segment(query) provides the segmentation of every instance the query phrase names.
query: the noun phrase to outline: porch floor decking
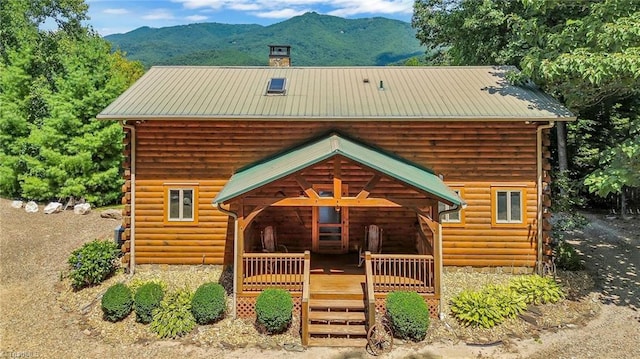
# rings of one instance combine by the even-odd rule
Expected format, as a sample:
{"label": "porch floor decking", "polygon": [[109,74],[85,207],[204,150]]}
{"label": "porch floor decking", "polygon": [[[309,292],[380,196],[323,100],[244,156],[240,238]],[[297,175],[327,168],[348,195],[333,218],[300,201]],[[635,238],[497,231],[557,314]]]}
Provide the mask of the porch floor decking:
{"label": "porch floor decking", "polygon": [[313,297],[318,298],[323,297],[328,299],[329,298],[336,294],[346,295],[355,299],[362,299],[364,294],[363,287],[365,279],[364,275],[352,274],[312,274],[310,278],[310,292]]}

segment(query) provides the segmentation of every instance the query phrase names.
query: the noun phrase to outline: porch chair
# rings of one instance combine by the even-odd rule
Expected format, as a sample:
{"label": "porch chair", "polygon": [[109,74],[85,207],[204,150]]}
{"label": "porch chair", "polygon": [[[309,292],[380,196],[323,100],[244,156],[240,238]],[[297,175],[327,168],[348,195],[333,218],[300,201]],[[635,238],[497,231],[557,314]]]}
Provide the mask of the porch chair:
{"label": "porch chair", "polygon": [[275,227],[271,226],[266,226],[261,232],[262,252],[269,253],[274,253],[279,250],[282,252],[288,252],[286,246],[282,245],[278,245],[277,242]]}
{"label": "porch chair", "polygon": [[365,260],[365,251],[369,251],[374,254],[378,254],[382,252],[382,228],[374,224],[365,227],[365,232],[364,245],[359,248],[359,262],[358,266],[361,267]]}

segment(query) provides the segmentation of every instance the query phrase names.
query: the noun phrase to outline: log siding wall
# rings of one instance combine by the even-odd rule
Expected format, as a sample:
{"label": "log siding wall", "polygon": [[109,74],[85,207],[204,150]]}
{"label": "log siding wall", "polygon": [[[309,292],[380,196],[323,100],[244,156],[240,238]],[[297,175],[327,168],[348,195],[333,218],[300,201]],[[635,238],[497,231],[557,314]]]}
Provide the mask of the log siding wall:
{"label": "log siding wall", "polygon": [[[534,266],[536,256],[536,125],[522,122],[388,122],[226,121],[150,121],[136,124],[137,157],[136,169],[136,263],[222,264],[231,260],[233,224],[229,218],[212,207],[212,200],[235,170],[332,130],[336,130],[443,174],[445,182],[463,190],[468,206],[464,212],[465,227],[443,224],[443,249],[444,265],[463,266]],[[373,218],[385,227],[384,251],[412,254],[414,247],[416,218],[412,211],[404,209],[389,209],[384,213],[371,209],[350,208],[350,248],[362,238],[364,225],[371,223]],[[261,223],[276,222],[279,239],[298,251],[310,244],[311,208],[268,208],[256,218],[256,227],[247,232],[247,248],[256,247]],[[164,187],[169,183],[189,183],[198,185],[199,222],[197,226],[164,225]],[[525,226],[494,228],[491,224],[491,187],[497,185],[522,187],[526,192],[525,205],[527,222]],[[130,224],[130,164],[127,160],[125,167],[124,225]],[[401,187],[385,179],[375,189],[384,191],[402,191]],[[130,137],[125,137],[125,155],[130,159]],[[129,247],[130,232],[128,228],[123,235],[125,240],[124,249]],[[366,173],[360,172],[361,180],[351,179],[364,184],[368,178]],[[319,182],[325,175],[319,170],[315,175]],[[361,188],[350,184],[348,189],[357,191]],[[308,238],[300,232],[308,233]]]}

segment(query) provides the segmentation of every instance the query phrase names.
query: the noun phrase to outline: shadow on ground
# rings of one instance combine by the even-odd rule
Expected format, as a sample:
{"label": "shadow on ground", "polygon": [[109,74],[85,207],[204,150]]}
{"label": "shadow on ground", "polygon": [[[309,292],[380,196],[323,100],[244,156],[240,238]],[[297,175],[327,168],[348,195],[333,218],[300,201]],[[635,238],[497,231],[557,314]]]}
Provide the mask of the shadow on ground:
{"label": "shadow on ground", "polygon": [[640,265],[640,216],[626,219],[618,218],[608,218],[603,215],[588,213],[583,213],[589,221],[588,225],[581,230],[569,234],[566,238],[582,256],[586,268],[593,278],[602,295],[601,299],[604,304],[613,304],[623,306],[628,306],[636,311],[640,310],[640,281],[638,269]]}

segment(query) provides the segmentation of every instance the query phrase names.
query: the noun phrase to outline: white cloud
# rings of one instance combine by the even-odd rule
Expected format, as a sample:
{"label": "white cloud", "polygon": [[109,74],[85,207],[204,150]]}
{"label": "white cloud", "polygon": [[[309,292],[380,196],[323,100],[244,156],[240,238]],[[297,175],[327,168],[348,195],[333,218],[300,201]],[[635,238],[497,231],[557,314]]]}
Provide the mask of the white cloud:
{"label": "white cloud", "polygon": [[229,9],[239,11],[255,11],[263,9],[263,8],[260,4],[254,3],[234,3],[229,6]]}
{"label": "white cloud", "polygon": [[289,9],[276,10],[263,12],[258,12],[254,13],[255,16],[263,18],[270,18],[281,19],[289,18],[303,14],[312,10],[306,9],[298,10],[289,8]]}
{"label": "white cloud", "polygon": [[271,0],[170,0],[182,4],[184,8],[191,9],[203,9],[249,11],[254,12],[261,17],[282,18],[289,17],[301,14],[307,11],[315,11],[319,13],[324,13],[337,16],[354,16],[362,14],[408,14],[412,13],[414,0],[281,0],[277,1]]}
{"label": "white cloud", "polygon": [[409,0],[337,0],[332,2],[335,9],[327,13],[331,15],[344,17],[357,15],[365,13],[380,14],[392,14],[403,13],[405,14],[413,12],[413,1]]}
{"label": "white cloud", "polygon": [[111,15],[124,15],[129,13],[130,12],[126,9],[122,8],[107,8],[102,11],[103,13]]}
{"label": "white cloud", "polygon": [[209,18],[207,16],[199,15],[192,15],[190,16],[185,17],[187,20],[195,22],[203,21]]}
{"label": "white cloud", "polygon": [[147,14],[143,16],[142,15],[142,19],[147,20],[170,20],[175,19],[175,16],[169,10],[165,9],[156,9],[151,11]]}

